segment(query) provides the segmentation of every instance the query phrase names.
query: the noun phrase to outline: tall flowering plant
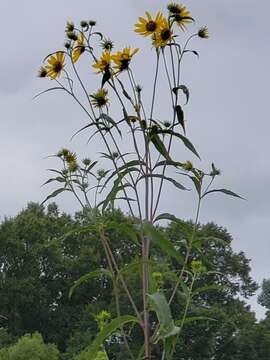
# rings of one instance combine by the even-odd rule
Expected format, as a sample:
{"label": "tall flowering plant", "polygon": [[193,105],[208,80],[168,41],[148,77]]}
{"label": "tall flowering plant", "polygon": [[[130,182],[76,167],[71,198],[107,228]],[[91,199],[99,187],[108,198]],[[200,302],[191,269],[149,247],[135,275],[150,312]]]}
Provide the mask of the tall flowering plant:
{"label": "tall flowering plant", "polygon": [[[59,169],[51,169],[56,175],[45,183],[57,182],[61,186],[47,197],[46,201],[66,191],[73,194],[86,212],[95,221],[81,230],[95,232],[102,244],[107,261],[107,269],[99,269],[80,278],[71,288],[70,295],[84,282],[96,277],[106,276],[110,278],[113,284],[117,307],[117,318],[103,324],[96,339],[84,352],[88,359],[108,358],[104,345],[116,330],[120,329],[120,336],[127,349],[131,359],[151,359],[154,347],[162,345],[162,359],[171,359],[175,351],[175,346],[186,321],[194,287],[201,274],[208,271],[200,259],[190,261],[190,255],[193,247],[197,246],[196,233],[202,200],[211,193],[220,192],[237,197],[238,195],[226,189],[213,189],[213,182],[220,172],[213,163],[210,171],[206,172],[194,166],[190,160],[186,161],[172,156],[172,149],[183,146],[189,150],[193,156],[199,158],[198,152],[186,135],[186,125],[184,107],[188,102],[190,95],[188,87],[181,81],[182,66],[188,54],[199,55],[191,47],[191,41],[195,38],[208,39],[208,27],[203,27],[190,35],[186,35],[187,27],[195,21],[186,7],[177,3],[170,3],[167,7],[167,15],[160,11],[154,15],[147,12],[135,23],[134,30],[137,34],[147,38],[155,56],[155,65],[150,104],[144,100],[150,97],[137,82],[133,67],[136,57],[140,56],[138,48],[126,47],[119,50],[114,50],[114,43],[100,32],[96,31],[96,22],[82,20],[78,28],[71,22],[67,22],[65,48],[47,56],[39,72],[40,77],[53,80],[54,85],[38,95],[51,91],[62,90],[75,102],[87,116],[88,122],[75,133],[89,132],[89,143],[95,137],[99,137],[105,147],[97,160],[86,158],[80,162],[76,154],[67,149],[61,149],[56,155],[63,166]],[[187,232],[185,240],[185,253],[180,252],[155,225],[162,219],[181,223],[180,219],[167,212],[160,212],[160,199],[166,183],[175,187],[176,191],[187,191],[192,184],[198,200],[196,216],[192,232]],[[136,245],[140,261],[142,284],[141,288],[142,306],[136,303],[134,296],[112,249],[108,236],[108,231],[115,228],[124,233]],[[162,273],[152,271],[149,263],[157,261],[151,258],[150,250],[153,244],[168,257],[168,267],[172,258],[178,263],[179,269],[177,279],[170,294],[166,293],[163,288]],[[157,85],[164,73],[168,83],[170,103],[162,103],[168,110],[168,120],[160,121],[156,116],[156,103],[159,96]],[[136,324],[141,328],[144,338],[144,343],[139,354],[135,354],[131,351],[127,331],[127,324]],[[125,202],[131,219],[129,224],[117,224],[105,216],[121,202]],[[100,80],[99,89],[89,89],[89,82],[82,77],[77,66],[83,56],[89,60],[89,74],[96,73]],[[186,297],[182,319],[174,319],[171,314],[170,305],[177,300],[177,292],[180,288],[184,289]],[[119,286],[124,290],[133,310],[132,315],[122,315],[119,303]],[[111,115],[111,102],[118,107],[118,114],[116,118]],[[150,279],[155,281],[155,291],[151,291],[149,284]],[[99,163],[106,164],[106,169],[97,168]],[[169,175],[168,169],[176,171],[173,177]]]}

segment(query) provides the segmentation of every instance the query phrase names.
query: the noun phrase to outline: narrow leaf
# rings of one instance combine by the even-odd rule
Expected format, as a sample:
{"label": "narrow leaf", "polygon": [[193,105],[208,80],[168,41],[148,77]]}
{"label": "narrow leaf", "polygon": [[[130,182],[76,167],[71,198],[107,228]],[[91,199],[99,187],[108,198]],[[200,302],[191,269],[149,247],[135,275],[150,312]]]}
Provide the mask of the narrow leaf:
{"label": "narrow leaf", "polygon": [[245,200],[244,198],[233,192],[229,190],[225,189],[212,189],[214,190],[210,190],[204,193],[202,197],[204,197],[209,194],[211,193],[218,192],[223,193],[227,195],[239,198]]}
{"label": "narrow leaf", "polygon": [[126,315],[125,316],[121,316],[111,321],[108,325],[104,326],[104,327],[97,337],[92,343],[84,352],[85,353],[89,356],[88,360],[96,360],[96,356],[101,347],[105,340],[111,336],[116,330],[122,328],[124,324],[131,323],[138,323],[137,317]]}
{"label": "narrow leaf", "polygon": [[192,152],[200,159],[200,157],[194,146],[187,137],[184,136],[178,133],[174,132],[170,130],[158,130],[158,133],[164,134],[168,134],[177,137],[182,140],[182,141],[187,148]]}
{"label": "narrow leaf", "polygon": [[154,341],[158,341],[160,339],[165,339],[169,337],[173,336],[179,333],[180,329],[180,328],[175,326],[171,313],[170,307],[163,293],[159,292],[150,295],[148,295],[152,303],[152,306],[158,318],[160,325],[159,331],[157,334],[156,339],[154,339]]}
{"label": "narrow leaf", "polygon": [[178,104],[175,108],[176,113],[179,124],[182,126],[184,133],[184,134],[186,133],[185,130],[184,113],[181,106],[179,105]]}
{"label": "narrow leaf", "polygon": [[46,198],[41,204],[42,205],[50,199],[55,197],[64,191],[70,191],[69,189],[65,188],[61,188],[56,190],[48,196]]}
{"label": "narrow leaf", "polygon": [[168,152],[165,146],[157,134],[152,134],[150,137],[150,139],[153,144],[159,153],[168,161],[172,161]]}
{"label": "narrow leaf", "polygon": [[113,275],[112,274],[109,270],[103,269],[100,269],[93,271],[84,275],[78,279],[70,289],[69,292],[69,297],[70,299],[76,289],[84,283],[87,282],[92,279],[95,278],[103,276],[108,276],[106,277],[112,278]]}
{"label": "narrow leaf", "polygon": [[145,234],[151,239],[152,243],[153,243],[157,246],[165,253],[169,256],[177,260],[178,263],[183,264],[184,261],[182,257],[178,252],[172,243],[166,238],[164,234],[149,223],[145,223],[143,227]]}
{"label": "narrow leaf", "polygon": [[188,190],[188,189],[178,182],[172,178],[164,176],[165,175],[157,174],[148,174],[141,176],[138,181],[147,177],[152,178],[160,178],[170,182],[179,189],[182,190]]}

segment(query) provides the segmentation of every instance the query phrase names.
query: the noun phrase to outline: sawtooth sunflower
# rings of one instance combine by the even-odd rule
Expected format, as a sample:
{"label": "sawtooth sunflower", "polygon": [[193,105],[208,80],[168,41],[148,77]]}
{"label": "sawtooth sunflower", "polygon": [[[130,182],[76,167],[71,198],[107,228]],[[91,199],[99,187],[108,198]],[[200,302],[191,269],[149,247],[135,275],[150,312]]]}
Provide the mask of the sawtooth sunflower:
{"label": "sawtooth sunflower", "polygon": [[182,30],[185,30],[186,25],[194,21],[194,20],[191,16],[189,10],[184,5],[175,3],[172,3],[168,5],[168,9],[171,17],[178,26],[181,27]]}
{"label": "sawtooth sunflower", "polygon": [[158,32],[154,34],[153,35],[152,39],[153,41],[153,45],[157,48],[166,46],[166,45],[172,41],[173,37],[173,33],[169,23],[167,20],[168,19],[164,19],[162,24]]}
{"label": "sawtooth sunflower", "polygon": [[91,103],[92,103],[94,107],[101,108],[107,105],[109,101],[108,97],[107,96],[108,92],[106,89],[102,88],[97,91],[97,92],[90,95],[91,99],[92,97]]}
{"label": "sawtooth sunflower", "polygon": [[65,57],[64,53],[59,51],[49,57],[48,62],[48,63],[45,67],[47,74],[51,79],[55,79],[60,76],[63,69],[65,65]]}
{"label": "sawtooth sunflower", "polygon": [[209,38],[209,32],[207,27],[205,26],[203,27],[201,27],[198,31],[198,35],[200,38],[207,39]]}
{"label": "sawtooth sunflower", "polygon": [[76,45],[72,52],[72,62],[75,63],[84,52],[85,50],[84,37],[83,33],[80,33],[76,42]]}
{"label": "sawtooth sunflower", "polygon": [[159,11],[154,19],[151,14],[147,11],[146,12],[146,18],[140,16],[138,21],[135,25],[135,27],[134,31],[138,33],[143,36],[150,36],[154,33],[158,31],[164,19],[164,15],[160,12]]}
{"label": "sawtooth sunflower", "polygon": [[104,51],[103,52],[100,59],[96,61],[96,63],[92,65],[97,71],[97,73],[105,72],[109,70],[111,62],[112,57],[110,51],[106,51],[108,50]]}
{"label": "sawtooth sunflower", "polygon": [[119,73],[127,69],[128,69],[130,62],[134,54],[135,55],[139,50],[139,48],[137,48],[131,49],[130,47],[126,47],[121,51],[119,51],[111,57],[113,61],[115,64],[114,68],[115,68],[117,73]]}

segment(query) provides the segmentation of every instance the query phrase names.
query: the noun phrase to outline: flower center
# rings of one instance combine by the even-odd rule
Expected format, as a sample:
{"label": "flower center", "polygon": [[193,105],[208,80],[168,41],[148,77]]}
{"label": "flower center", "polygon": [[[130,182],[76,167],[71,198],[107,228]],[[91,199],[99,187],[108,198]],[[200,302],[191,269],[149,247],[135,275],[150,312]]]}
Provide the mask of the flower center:
{"label": "flower center", "polygon": [[154,32],[156,30],[157,26],[155,21],[151,20],[152,21],[148,21],[146,25],[146,30],[150,32]]}
{"label": "flower center", "polygon": [[57,61],[54,65],[54,70],[57,74],[58,73],[63,69],[63,64],[59,61]]}
{"label": "flower center", "polygon": [[121,63],[120,67],[121,71],[124,70],[126,70],[128,68],[130,61],[130,59],[128,58],[124,59],[121,59]]}
{"label": "flower center", "polygon": [[183,19],[183,18],[180,14],[179,12],[179,14],[175,14],[175,17],[174,17],[177,22],[181,22]]}
{"label": "flower center", "polygon": [[170,29],[163,29],[161,32],[161,38],[164,42],[165,41],[169,40],[171,36],[171,32]]}

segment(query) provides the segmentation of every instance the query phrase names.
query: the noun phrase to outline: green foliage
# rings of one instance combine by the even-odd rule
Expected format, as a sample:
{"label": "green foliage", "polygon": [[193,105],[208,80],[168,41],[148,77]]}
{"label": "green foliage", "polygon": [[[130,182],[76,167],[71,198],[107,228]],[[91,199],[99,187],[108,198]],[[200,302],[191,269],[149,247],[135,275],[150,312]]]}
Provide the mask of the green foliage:
{"label": "green foliage", "polygon": [[[101,267],[107,269],[104,251],[96,233],[96,215],[92,218],[92,212],[77,213],[75,219],[60,213],[55,205],[49,205],[48,210],[36,204],[31,204],[15,218],[4,220],[0,227],[0,260],[2,265],[0,294],[1,302],[1,313],[7,319],[1,319],[2,325],[6,326],[11,337],[39,331],[47,342],[56,343],[61,351],[63,360],[69,360],[77,356],[84,356],[84,350],[94,341],[98,333],[95,315],[104,309],[112,313],[112,318],[117,318],[112,281],[103,276],[91,277],[82,285],[77,288],[71,299],[67,298],[69,289],[79,278]],[[242,252],[236,253],[231,249],[232,238],[227,231],[212,224],[198,226],[194,242],[194,247],[189,257],[186,271],[192,271],[192,264],[199,260],[206,269],[195,282],[193,302],[188,310],[186,321],[176,346],[183,359],[201,360],[216,359],[227,350],[225,359],[234,359],[235,349],[238,345],[232,342],[236,334],[242,334],[239,340],[252,343],[252,336],[256,334],[256,322],[254,316],[244,304],[235,299],[240,294],[245,297],[252,295],[257,288],[250,276],[249,261]],[[182,257],[186,250],[186,240],[192,235],[193,223],[182,221],[164,213],[160,218],[173,221],[164,228],[147,227],[147,232],[152,241],[152,258],[149,264],[151,273],[162,274],[162,282],[153,279],[150,284],[151,292],[162,291],[168,300],[177,280],[182,264],[178,256]],[[141,293],[142,263],[138,255],[139,248],[135,241],[131,241],[127,229],[132,228],[133,220],[124,216],[118,210],[106,216],[103,222],[109,224],[104,230],[120,268],[137,305],[141,307]],[[182,316],[190,283],[190,277],[185,275],[182,283],[170,308],[173,319],[179,324]],[[104,346],[109,358],[124,360],[129,358],[123,342],[123,338],[119,330],[116,335],[112,335],[110,342],[104,342]],[[133,353],[138,354],[143,338],[139,326],[132,327],[128,325],[126,329],[129,343]],[[119,279],[118,282],[121,314],[133,314],[133,310]],[[158,344],[152,355],[161,358],[161,349]],[[266,336],[270,328],[266,323],[259,325],[264,327]],[[267,348],[267,337],[261,341],[261,346]],[[152,311],[151,320],[154,324],[158,318]],[[252,328],[251,334],[243,334],[245,328]],[[3,341],[3,346],[9,346],[14,340],[10,343]],[[124,224],[123,228],[111,225]],[[178,360],[177,353],[173,359]],[[133,231],[131,237],[135,240]],[[7,352],[4,347],[1,352]]]}
{"label": "green foliage", "polygon": [[270,279],[264,279],[262,285],[262,290],[259,296],[258,297],[258,303],[263,306],[270,310]]}
{"label": "green foliage", "polygon": [[56,346],[52,344],[44,344],[42,337],[39,333],[35,333],[32,335],[27,334],[20,338],[16,344],[8,348],[1,350],[0,355],[0,360],[30,360],[28,359],[35,360],[59,360],[59,352]]}

